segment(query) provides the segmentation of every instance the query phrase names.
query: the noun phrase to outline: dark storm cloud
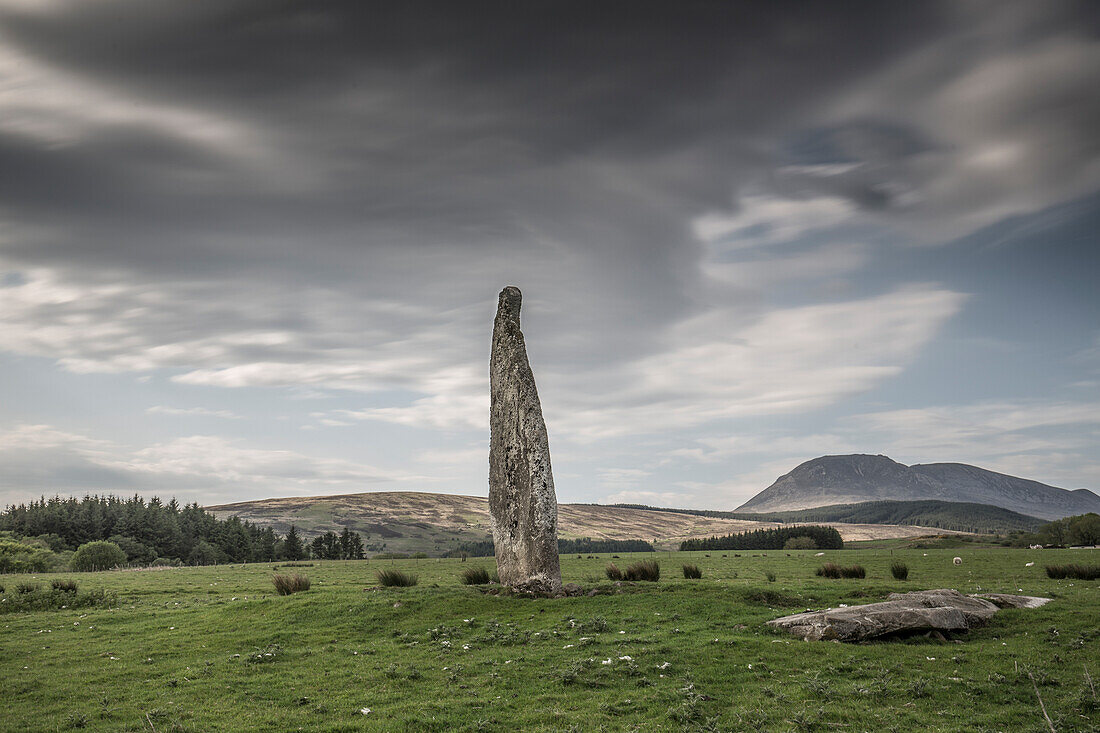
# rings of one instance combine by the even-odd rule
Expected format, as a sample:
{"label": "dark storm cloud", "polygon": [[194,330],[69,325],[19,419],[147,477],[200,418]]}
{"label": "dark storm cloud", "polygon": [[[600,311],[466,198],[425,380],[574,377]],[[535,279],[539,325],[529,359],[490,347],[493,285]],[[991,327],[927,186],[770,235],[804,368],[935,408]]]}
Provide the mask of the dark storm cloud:
{"label": "dark storm cloud", "polygon": [[[440,238],[476,242],[517,236],[517,217],[555,225],[574,214],[600,213],[600,180],[576,183],[571,167],[627,177],[679,213],[729,203],[732,183],[769,155],[761,136],[891,55],[900,53],[933,27],[938,14],[925,5],[899,11],[872,3],[843,16],[821,6],[733,6],[713,3],[663,4],[404,4],[380,11],[374,4],[156,3],[75,3],[64,13],[7,14],[5,38],[27,57],[86,82],[156,105],[177,106],[229,121],[261,147],[262,162],[238,160],[183,134],[188,123],[91,126],[62,149],[26,146],[25,139],[7,139],[0,150],[0,164],[23,173],[2,192],[5,200],[25,211],[57,212],[92,223],[151,220],[176,229],[185,222],[299,230],[347,225],[395,236],[394,230],[408,231],[402,245]],[[647,254],[644,235],[627,247]]]}
{"label": "dark storm cloud", "polygon": [[[1037,101],[1058,132],[1058,156],[1028,147],[1042,127],[1001,123],[993,111],[1011,92],[967,106],[1007,138],[988,151],[968,149],[985,135],[959,122],[960,140],[936,123],[968,94],[1021,69],[1035,71],[1037,84],[1093,53],[1089,28],[1075,22],[1088,5],[1016,3],[1004,11],[978,3],[590,3],[514,3],[66,2],[0,2],[3,43],[0,72],[11,81],[0,94],[0,239],[8,270],[49,269],[21,291],[13,309],[25,320],[10,342],[78,369],[191,368],[194,379],[221,384],[312,382],[370,385],[388,368],[398,384],[483,358],[471,346],[502,283],[517,281],[552,325],[536,346],[559,372],[593,370],[669,348],[654,335],[687,317],[742,304],[712,319],[730,333],[762,315],[760,285],[714,287],[705,264],[727,241],[698,235],[693,219],[717,211],[711,226],[759,244],[862,216],[922,215],[987,223],[987,213],[967,210],[956,188],[966,183],[991,211],[1016,192],[1000,189],[1032,170],[1036,181],[1069,181],[1050,196],[1079,194],[1087,184],[1093,104],[1065,105],[1092,80],[1086,68]],[[432,353],[434,368],[397,357],[402,345]],[[832,255],[812,252],[789,267],[809,272]],[[930,313],[947,314],[959,299],[944,293]],[[389,355],[375,368],[351,369],[376,352]],[[1023,208],[1048,203],[1029,188]],[[472,384],[473,376],[450,376],[451,383]]]}
{"label": "dark storm cloud", "polygon": [[[416,298],[448,309],[513,279],[570,304],[557,315],[563,362],[598,364],[652,349],[639,335],[695,309],[700,251],[685,222],[708,208],[729,208],[735,189],[773,166],[773,134],[798,127],[807,111],[934,31],[945,19],[936,5],[920,4],[894,8],[868,2],[841,14],[819,4],[617,3],[402,3],[386,7],[362,3],[61,3],[4,15],[5,40],[15,52],[8,68],[57,87],[16,129],[0,127],[0,169],[19,172],[0,183],[0,206],[11,224],[27,230],[4,245],[14,264],[113,269],[156,284],[194,276],[332,286],[354,297]],[[179,312],[192,331],[203,315]]]}

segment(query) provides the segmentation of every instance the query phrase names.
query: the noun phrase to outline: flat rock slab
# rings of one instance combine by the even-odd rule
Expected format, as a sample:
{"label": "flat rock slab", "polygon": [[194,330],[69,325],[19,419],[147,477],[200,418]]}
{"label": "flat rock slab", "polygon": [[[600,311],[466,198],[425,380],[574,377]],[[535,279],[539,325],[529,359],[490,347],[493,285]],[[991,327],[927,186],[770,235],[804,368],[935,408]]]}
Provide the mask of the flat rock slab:
{"label": "flat rock slab", "polygon": [[1010,594],[990,593],[983,593],[981,594],[972,594],[976,597],[986,599],[994,603],[1000,608],[1020,608],[1031,609],[1040,607],[1050,602],[1053,599],[1042,597],[1036,597]]}
{"label": "flat rock slab", "polygon": [[1001,607],[1033,608],[1043,605],[1051,599],[1003,594],[987,594],[990,598],[967,596],[951,588],[915,592],[890,594],[887,601],[877,603],[796,614],[769,621],[768,626],[784,629],[807,640],[859,641],[896,635],[904,635],[931,631],[948,632],[962,632],[984,625]]}

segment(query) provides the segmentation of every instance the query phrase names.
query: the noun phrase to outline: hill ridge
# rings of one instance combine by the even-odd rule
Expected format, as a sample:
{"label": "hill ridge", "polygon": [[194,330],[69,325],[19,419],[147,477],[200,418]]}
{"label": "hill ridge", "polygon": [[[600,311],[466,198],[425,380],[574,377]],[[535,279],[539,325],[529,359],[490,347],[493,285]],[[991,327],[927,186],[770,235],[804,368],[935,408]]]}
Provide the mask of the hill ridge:
{"label": "hill ridge", "polygon": [[[204,507],[220,518],[233,515],[284,534],[293,523],[307,538],[328,531],[341,531],[344,526],[361,534],[368,552],[425,552],[432,555],[442,554],[469,542],[483,541],[491,534],[487,497],[403,491],[303,497],[281,497]],[[782,522],[700,516],[596,504],[558,504],[560,539],[641,539],[662,547],[675,547],[685,539],[722,535],[754,529],[782,526]],[[890,526],[854,523],[835,523],[845,540],[896,538],[942,533],[942,529],[917,526]]]}

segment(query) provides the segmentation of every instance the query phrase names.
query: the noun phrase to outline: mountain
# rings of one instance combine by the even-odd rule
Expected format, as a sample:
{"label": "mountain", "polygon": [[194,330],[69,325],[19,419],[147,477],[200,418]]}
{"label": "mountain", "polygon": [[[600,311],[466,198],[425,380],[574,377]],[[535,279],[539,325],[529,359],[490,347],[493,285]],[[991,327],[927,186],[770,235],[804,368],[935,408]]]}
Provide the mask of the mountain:
{"label": "mountain", "polygon": [[[283,535],[293,523],[308,538],[326,531],[340,531],[346,526],[361,534],[369,552],[425,552],[435,556],[456,548],[462,543],[485,540],[491,532],[487,498],[416,492],[373,492],[333,496],[278,498],[205,507],[220,519],[233,515],[263,526],[270,526]],[[655,510],[588,504],[559,504],[559,537],[565,539],[588,537],[594,539],[642,539],[661,547],[674,547],[684,540],[779,526],[778,522],[692,515]],[[926,527],[834,523],[845,540],[897,538],[935,534],[943,531]]]}
{"label": "mountain", "polygon": [[1026,515],[1050,520],[1089,512],[1100,512],[1100,496],[1086,489],[1071,491],[961,463],[917,464],[909,467],[885,456],[858,454],[820,457],[801,464],[738,508],[737,512],[776,512],[873,501],[910,501],[931,499],[950,502],[966,502],[996,506]]}

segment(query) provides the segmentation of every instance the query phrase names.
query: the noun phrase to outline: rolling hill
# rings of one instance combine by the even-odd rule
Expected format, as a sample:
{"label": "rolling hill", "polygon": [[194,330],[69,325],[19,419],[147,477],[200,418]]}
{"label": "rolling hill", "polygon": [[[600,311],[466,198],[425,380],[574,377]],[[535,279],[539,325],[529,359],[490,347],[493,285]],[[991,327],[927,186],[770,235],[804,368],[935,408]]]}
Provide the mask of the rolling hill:
{"label": "rolling hill", "polygon": [[[418,492],[375,492],[334,496],[278,498],[205,507],[221,519],[233,515],[284,534],[293,523],[308,537],[328,531],[340,531],[346,526],[362,535],[369,552],[425,552],[437,556],[465,542],[485,540],[491,531],[487,498]],[[647,509],[585,504],[560,504],[559,509],[559,537],[567,539],[586,537],[597,539],[643,539],[663,548],[674,548],[684,539],[722,535],[752,529],[778,527],[778,522],[703,516]],[[834,523],[845,540],[887,539],[935,534],[943,531],[926,527],[847,523]]]}
{"label": "rolling hill", "polygon": [[1034,531],[1046,522],[1041,519],[1024,515],[999,507],[983,504],[929,500],[912,501],[878,501],[824,506],[808,509],[759,513],[752,512],[657,508],[641,505],[617,505],[621,506],[723,518],[790,523],[847,523],[921,526],[975,533],[1002,533],[1014,531]]}
{"label": "rolling hill", "polygon": [[759,513],[799,510],[836,505],[888,500],[897,501],[933,500],[993,505],[1029,516],[1050,520],[1083,513],[1100,511],[1100,496],[1086,489],[1071,491],[961,463],[918,464],[906,466],[882,455],[841,455],[821,457],[802,463],[741,506],[735,511]]}

